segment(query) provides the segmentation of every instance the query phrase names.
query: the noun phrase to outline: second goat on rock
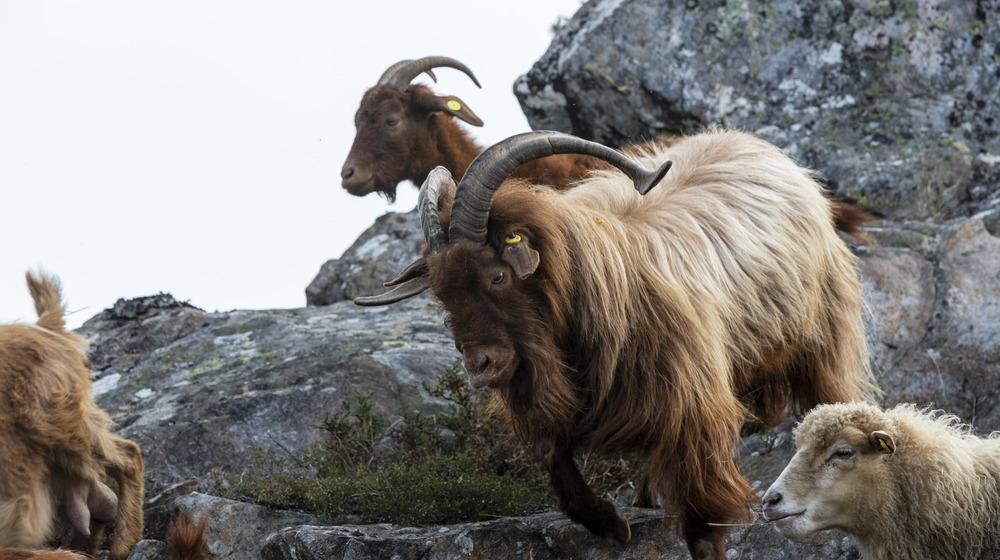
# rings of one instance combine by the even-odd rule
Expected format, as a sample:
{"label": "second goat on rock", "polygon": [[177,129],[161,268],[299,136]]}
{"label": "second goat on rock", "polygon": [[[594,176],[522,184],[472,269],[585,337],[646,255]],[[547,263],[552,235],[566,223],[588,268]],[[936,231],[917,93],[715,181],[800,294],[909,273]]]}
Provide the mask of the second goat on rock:
{"label": "second goat on rock", "polygon": [[[483,126],[482,122],[461,99],[454,96],[436,94],[426,86],[410,83],[424,71],[433,77],[432,68],[449,67],[463,71],[478,87],[479,83],[468,66],[452,58],[436,56],[398,62],[386,70],[375,86],[366,92],[355,115],[356,135],[341,172],[343,189],[356,196],[364,196],[376,191],[391,201],[395,200],[398,183],[408,180],[419,186],[432,169],[440,165],[447,169],[456,177],[461,177],[482,149],[454,119],[458,119],[474,126]],[[565,188],[572,181],[585,175],[598,160],[580,155],[556,155],[527,163],[513,175],[558,188]]]}

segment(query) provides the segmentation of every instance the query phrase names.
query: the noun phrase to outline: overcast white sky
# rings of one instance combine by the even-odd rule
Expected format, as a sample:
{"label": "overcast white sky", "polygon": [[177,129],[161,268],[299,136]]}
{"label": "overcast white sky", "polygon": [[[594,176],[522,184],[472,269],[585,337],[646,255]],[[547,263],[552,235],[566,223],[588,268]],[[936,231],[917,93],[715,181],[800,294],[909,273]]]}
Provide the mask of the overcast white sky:
{"label": "overcast white sky", "polygon": [[25,269],[43,267],[61,277],[74,328],[119,299],[167,292],[206,310],[289,308],[305,306],[304,290],[325,260],[337,257],[383,212],[409,210],[415,203],[417,189],[403,184],[395,206],[378,197],[354,198],[340,189],[339,172],[354,135],[353,116],[362,95],[391,63],[434,54],[454,57],[469,65],[484,86],[481,91],[457,70],[440,69],[436,91],[460,96],[486,123],[472,133],[484,146],[529,128],[511,91],[514,80],[529,69],[551,43],[551,24],[576,12],[581,0],[506,0],[502,2],[368,1],[66,1],[0,0],[0,322],[35,319],[23,278]]}

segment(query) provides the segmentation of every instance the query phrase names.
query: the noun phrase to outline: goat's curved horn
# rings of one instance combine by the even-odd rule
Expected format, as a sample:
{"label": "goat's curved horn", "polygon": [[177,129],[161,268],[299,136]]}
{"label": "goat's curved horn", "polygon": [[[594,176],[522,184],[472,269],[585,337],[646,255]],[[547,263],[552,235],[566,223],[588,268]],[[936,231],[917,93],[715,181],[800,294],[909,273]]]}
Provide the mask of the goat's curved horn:
{"label": "goat's curved horn", "polygon": [[568,134],[552,131],[536,131],[513,136],[492,146],[480,154],[471,164],[457,187],[450,215],[448,237],[451,244],[462,239],[483,245],[486,240],[489,211],[495,191],[518,167],[535,159],[562,153],[579,153],[599,158],[618,168],[632,180],[637,191],[644,195],[662,179],[673,163],[668,161],[651,172],[617,151],[600,144],[588,141]]}
{"label": "goat's curved horn", "polygon": [[418,295],[430,287],[430,281],[428,277],[424,276],[420,276],[398,284],[387,292],[381,294],[370,296],[361,296],[354,298],[353,302],[357,305],[362,306],[378,306],[391,304]]}
{"label": "goat's curved horn", "polygon": [[[414,61],[410,59],[406,59],[395,63],[388,68],[384,72],[375,85],[379,86],[387,84],[390,78],[402,67],[413,63]],[[430,68],[424,71],[436,83],[437,81],[436,76]],[[419,73],[418,71],[411,79],[415,78]]]}
{"label": "goat's curved horn", "polygon": [[452,58],[440,56],[432,56],[414,60],[403,60],[389,67],[380,78],[376,85],[388,85],[400,90],[404,91],[413,79],[421,73],[426,72],[437,82],[431,69],[441,67],[449,67],[457,69],[465,73],[479,88],[481,86],[474,74],[466,65]]}
{"label": "goat's curved horn", "polygon": [[438,213],[438,204],[439,194],[442,188],[449,189],[455,189],[455,183],[449,171],[442,166],[438,166],[431,170],[420,189],[417,204],[424,236],[430,251],[436,253],[447,244],[448,240],[447,232],[442,227]]}

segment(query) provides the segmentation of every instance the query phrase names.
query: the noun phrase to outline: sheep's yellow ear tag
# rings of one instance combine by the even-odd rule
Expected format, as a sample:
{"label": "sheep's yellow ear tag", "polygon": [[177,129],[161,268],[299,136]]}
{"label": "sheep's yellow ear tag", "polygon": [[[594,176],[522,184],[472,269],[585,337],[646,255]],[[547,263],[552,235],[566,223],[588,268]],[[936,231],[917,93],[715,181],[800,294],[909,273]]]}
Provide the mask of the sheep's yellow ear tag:
{"label": "sheep's yellow ear tag", "polygon": [[518,234],[514,233],[508,233],[504,240],[506,247],[503,251],[501,256],[502,260],[510,266],[519,279],[524,279],[531,275],[537,268],[540,261],[540,257],[538,252],[529,247],[529,243]]}
{"label": "sheep's yellow ear tag", "polygon": [[896,446],[892,437],[887,433],[883,431],[875,431],[870,434],[870,441],[880,453],[891,454],[896,450]]}
{"label": "sheep's yellow ear tag", "polygon": [[447,101],[446,106],[451,110],[456,112],[461,110],[462,106],[460,102],[454,99],[450,99],[452,100]]}

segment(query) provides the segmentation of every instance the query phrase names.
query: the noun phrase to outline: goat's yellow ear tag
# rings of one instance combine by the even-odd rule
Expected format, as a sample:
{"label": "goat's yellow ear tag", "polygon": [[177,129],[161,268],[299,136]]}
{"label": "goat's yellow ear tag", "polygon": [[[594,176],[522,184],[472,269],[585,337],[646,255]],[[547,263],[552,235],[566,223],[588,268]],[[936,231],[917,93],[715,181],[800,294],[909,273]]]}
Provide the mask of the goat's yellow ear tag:
{"label": "goat's yellow ear tag", "polygon": [[506,244],[511,245],[516,244],[521,242],[521,236],[515,233],[509,233],[506,238],[505,241]]}
{"label": "goat's yellow ear tag", "polygon": [[459,101],[452,99],[446,102],[446,106],[452,111],[458,111],[462,109],[462,105]]}

